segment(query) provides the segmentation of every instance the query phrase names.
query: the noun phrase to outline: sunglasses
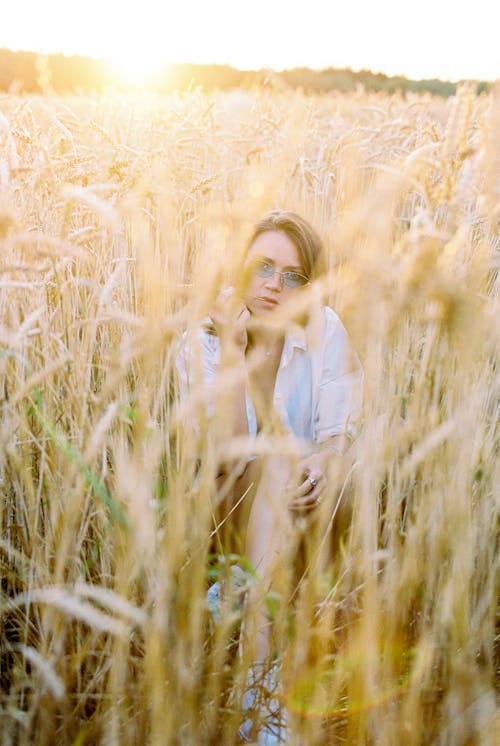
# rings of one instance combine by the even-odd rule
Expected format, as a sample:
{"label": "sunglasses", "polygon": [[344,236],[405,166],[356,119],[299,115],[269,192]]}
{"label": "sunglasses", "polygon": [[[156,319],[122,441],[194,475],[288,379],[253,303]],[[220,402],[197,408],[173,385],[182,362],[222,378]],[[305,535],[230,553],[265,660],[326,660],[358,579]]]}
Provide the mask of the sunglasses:
{"label": "sunglasses", "polygon": [[285,285],[290,288],[296,288],[305,286],[309,283],[309,279],[303,275],[295,271],[278,271],[273,264],[264,260],[260,260],[256,265],[255,270],[255,274],[260,277],[268,279],[275,276],[276,271]]}

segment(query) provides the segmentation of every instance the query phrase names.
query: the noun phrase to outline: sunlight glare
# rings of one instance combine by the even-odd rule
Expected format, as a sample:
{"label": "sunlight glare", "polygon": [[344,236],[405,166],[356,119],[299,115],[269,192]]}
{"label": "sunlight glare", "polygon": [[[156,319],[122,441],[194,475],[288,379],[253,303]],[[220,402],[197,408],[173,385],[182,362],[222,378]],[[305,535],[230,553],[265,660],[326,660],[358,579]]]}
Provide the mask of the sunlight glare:
{"label": "sunlight glare", "polygon": [[123,83],[135,85],[145,85],[153,83],[159,76],[166,66],[166,63],[156,54],[143,50],[138,54],[129,49],[126,53],[114,55],[112,61],[112,65],[116,78]]}

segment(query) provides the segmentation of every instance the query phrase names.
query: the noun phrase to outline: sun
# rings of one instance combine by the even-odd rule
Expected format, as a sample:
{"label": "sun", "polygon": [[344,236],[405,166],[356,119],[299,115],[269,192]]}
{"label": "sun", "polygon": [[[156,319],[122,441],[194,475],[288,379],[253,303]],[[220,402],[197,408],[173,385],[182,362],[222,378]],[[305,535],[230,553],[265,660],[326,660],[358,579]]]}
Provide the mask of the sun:
{"label": "sun", "polygon": [[128,52],[123,54],[117,53],[111,60],[111,64],[114,76],[117,80],[125,84],[136,85],[146,85],[154,83],[165,70],[168,64],[157,54],[142,51],[140,55],[134,55],[129,49]]}

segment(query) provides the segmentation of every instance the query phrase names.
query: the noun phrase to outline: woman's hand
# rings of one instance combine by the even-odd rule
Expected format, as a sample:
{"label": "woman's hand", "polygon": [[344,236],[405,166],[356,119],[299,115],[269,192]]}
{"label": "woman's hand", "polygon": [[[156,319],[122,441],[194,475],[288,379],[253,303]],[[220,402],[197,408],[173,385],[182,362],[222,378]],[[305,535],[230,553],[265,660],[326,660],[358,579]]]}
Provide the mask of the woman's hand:
{"label": "woman's hand", "polygon": [[292,481],[288,484],[288,494],[290,499],[289,508],[292,512],[302,513],[311,511],[318,507],[321,501],[321,494],[326,485],[326,479],[329,459],[331,455],[327,452],[322,452],[314,453],[300,461],[298,465],[299,482],[298,485]]}
{"label": "woman's hand", "polygon": [[235,297],[235,291],[233,287],[229,287],[222,290],[217,297],[214,307],[210,315],[216,332],[221,342],[221,347],[227,349],[232,347],[239,352],[245,352],[248,343],[247,324],[250,318],[250,313],[246,305]]}

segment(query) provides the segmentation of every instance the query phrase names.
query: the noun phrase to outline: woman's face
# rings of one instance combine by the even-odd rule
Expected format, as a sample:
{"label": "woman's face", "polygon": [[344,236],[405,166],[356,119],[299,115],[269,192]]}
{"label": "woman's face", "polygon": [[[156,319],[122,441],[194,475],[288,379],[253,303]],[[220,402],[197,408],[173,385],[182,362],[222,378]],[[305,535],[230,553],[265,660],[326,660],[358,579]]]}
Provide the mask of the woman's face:
{"label": "woman's face", "polygon": [[261,277],[256,271],[252,273],[245,297],[245,302],[251,314],[263,314],[271,312],[291,299],[298,291],[298,287],[288,287],[279,272],[296,272],[303,276],[305,275],[297,248],[284,232],[278,231],[268,231],[259,235],[250,247],[246,260],[256,266],[260,262],[264,262],[275,270],[269,277]]}

